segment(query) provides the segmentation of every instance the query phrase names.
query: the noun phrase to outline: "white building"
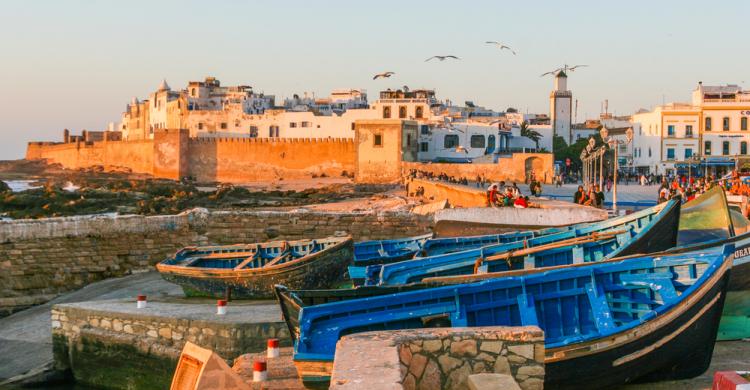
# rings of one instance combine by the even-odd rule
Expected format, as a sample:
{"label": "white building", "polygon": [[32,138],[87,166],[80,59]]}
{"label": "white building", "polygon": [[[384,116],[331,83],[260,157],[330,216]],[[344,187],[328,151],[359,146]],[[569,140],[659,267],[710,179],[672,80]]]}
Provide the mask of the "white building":
{"label": "white building", "polygon": [[735,85],[717,86],[704,86],[700,82],[692,94],[692,101],[688,103],[672,103],[655,107],[653,111],[636,113],[632,117],[635,138],[633,144],[633,165],[637,171],[658,174],[687,174],[688,164],[692,168],[691,173],[696,171],[711,174],[720,174],[731,169],[736,165],[742,166],[748,157],[748,143],[750,139],[748,128],[748,116],[750,116],[750,93]]}

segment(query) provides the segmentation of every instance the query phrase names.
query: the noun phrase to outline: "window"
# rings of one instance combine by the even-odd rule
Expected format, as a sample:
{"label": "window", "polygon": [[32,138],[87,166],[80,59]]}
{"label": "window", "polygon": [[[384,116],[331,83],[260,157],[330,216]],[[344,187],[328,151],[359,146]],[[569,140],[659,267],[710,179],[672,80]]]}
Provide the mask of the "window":
{"label": "window", "polygon": [[406,143],[406,147],[410,147],[412,143],[411,134],[407,134]]}
{"label": "window", "polygon": [[391,118],[391,110],[390,106],[384,106],[383,109],[383,117],[384,119]]}
{"label": "window", "polygon": [[297,123],[295,122],[290,122],[289,127],[291,128],[295,128],[297,127]]}
{"label": "window", "polygon": [[302,121],[304,122],[301,122],[301,127],[306,128],[306,127],[310,127],[310,122],[306,121]]}
{"label": "window", "polygon": [[382,134],[375,134],[374,136],[373,143],[374,141],[373,146],[376,147],[382,147]]}
{"label": "window", "polygon": [[747,143],[746,141],[742,141],[740,144],[740,154],[745,155],[747,155]]}
{"label": "window", "polygon": [[[351,130],[355,130],[355,124],[353,121],[351,124]],[[319,124],[318,127],[319,129]]]}
{"label": "window", "polygon": [[675,126],[673,125],[668,125],[668,136],[670,137],[674,137],[675,135]]}
{"label": "window", "polygon": [[200,122],[198,124],[198,130],[202,130],[203,128],[203,124],[204,123]]}
{"label": "window", "polygon": [[704,144],[704,154],[706,155],[710,155],[712,154],[711,149],[711,141],[705,141]]}
{"label": "window", "polygon": [[429,150],[429,143],[427,142],[421,142],[420,145],[420,152],[428,152]]}
{"label": "window", "polygon": [[227,127],[227,126],[226,122],[222,122],[220,125],[221,130],[222,129],[226,129]]}
{"label": "window", "polygon": [[446,135],[444,139],[444,148],[446,149],[450,149],[458,147],[459,141],[458,135],[453,134],[451,135]]}
{"label": "window", "polygon": [[428,125],[421,125],[420,128],[420,133],[424,135],[429,135],[430,133],[430,129]]}
{"label": "window", "polygon": [[196,96],[195,89],[196,88],[192,88],[191,91],[191,96],[195,97]]}
{"label": "window", "polygon": [[649,147],[648,152],[648,157],[651,157],[652,156],[652,152],[651,147]]}
{"label": "window", "polygon": [[706,131],[711,131],[712,129],[712,118],[710,117],[706,117],[705,120],[705,126],[704,126]]}
{"label": "window", "polygon": [[690,148],[686,148],[684,154],[684,156],[685,160],[690,159],[692,156],[692,149]]}
{"label": "window", "polygon": [[675,158],[675,149],[673,148],[667,148],[667,160],[674,160]]}
{"label": "window", "polygon": [[406,106],[399,106],[399,118],[406,118],[407,116],[407,110]]}
{"label": "window", "polygon": [[729,141],[723,141],[722,144],[722,154],[725,155],[729,155],[730,153],[730,145]]}
{"label": "window", "polygon": [[730,126],[729,127],[730,120],[729,122],[729,117],[724,117],[722,121],[722,127],[724,131],[728,131]]}
{"label": "window", "polygon": [[748,118],[746,117],[742,117],[741,120],[741,130],[746,131],[748,126]]}
{"label": "window", "polygon": [[692,138],[693,136],[693,126],[691,125],[686,125],[686,129],[685,136],[687,138]]}
{"label": "window", "polygon": [[423,118],[423,107],[421,106],[417,106],[415,112],[415,117],[418,118]]}
{"label": "window", "polygon": [[274,137],[275,131],[274,126],[269,126],[269,137]]}
{"label": "window", "polygon": [[495,135],[489,135],[488,138],[487,152],[491,152],[494,151],[495,147],[495,144],[496,140]]}
{"label": "window", "polygon": [[240,122],[239,120],[235,120],[235,127],[240,127]]}
{"label": "window", "polygon": [[470,139],[470,144],[472,148],[484,148],[485,146],[485,137],[482,135],[472,135]]}
{"label": "window", "polygon": [[258,127],[256,126],[250,126],[249,130],[249,134],[251,138],[257,138],[258,136]]}

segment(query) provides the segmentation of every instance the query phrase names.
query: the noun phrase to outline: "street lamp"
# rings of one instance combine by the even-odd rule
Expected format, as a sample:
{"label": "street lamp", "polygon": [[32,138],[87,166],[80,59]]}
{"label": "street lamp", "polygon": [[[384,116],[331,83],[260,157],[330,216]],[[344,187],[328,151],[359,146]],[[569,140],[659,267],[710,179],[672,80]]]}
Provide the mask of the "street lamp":
{"label": "street lamp", "polygon": [[621,140],[610,137],[607,129],[603,127],[600,131],[600,135],[605,143],[612,149],[614,149],[614,163],[613,206],[613,210],[617,213],[617,178],[619,167],[618,150],[620,145],[626,145],[631,143],[633,139],[633,128],[628,128],[625,133],[626,140]]}

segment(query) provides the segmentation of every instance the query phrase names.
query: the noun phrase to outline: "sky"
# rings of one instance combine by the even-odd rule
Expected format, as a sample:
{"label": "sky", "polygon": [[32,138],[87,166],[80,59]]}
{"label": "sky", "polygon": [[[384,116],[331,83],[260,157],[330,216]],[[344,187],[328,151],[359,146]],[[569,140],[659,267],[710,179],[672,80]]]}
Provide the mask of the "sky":
{"label": "sky", "polygon": [[[103,130],[109,122],[117,122],[131,97],[145,98],[165,78],[173,89],[184,88],[188,82],[214,76],[225,85],[250,84],[255,90],[281,98],[306,92],[322,96],[336,88],[365,88],[372,102],[380,89],[404,87],[435,89],[438,97],[462,104],[466,100],[500,111],[512,106],[524,112],[548,113],[552,79],[539,75],[566,64],[588,64],[569,75],[568,85],[578,103],[578,121],[598,116],[603,100],[608,99],[610,111],[622,116],[669,101],[687,101],[699,80],[707,85],[732,83],[750,87],[747,70],[750,63],[749,1],[520,1],[296,1],[139,1],[48,1],[0,0],[0,159],[23,158],[27,141],[61,140],[63,128],[77,135],[82,129]],[[483,43],[489,40],[501,41],[517,50],[516,56]],[[432,55],[460,56],[461,61],[423,61]],[[392,78],[373,81],[372,75],[385,71],[397,72]]]}

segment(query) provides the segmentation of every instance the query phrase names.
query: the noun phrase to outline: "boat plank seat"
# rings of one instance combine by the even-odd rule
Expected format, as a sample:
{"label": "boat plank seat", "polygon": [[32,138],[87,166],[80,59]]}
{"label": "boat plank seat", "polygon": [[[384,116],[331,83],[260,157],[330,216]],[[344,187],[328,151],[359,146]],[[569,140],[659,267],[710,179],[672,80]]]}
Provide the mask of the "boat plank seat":
{"label": "boat plank seat", "polygon": [[574,264],[578,264],[583,263],[585,262],[584,249],[584,248],[580,246],[577,246],[572,249],[573,263]]}
{"label": "boat plank seat", "polygon": [[249,256],[244,260],[236,266],[235,265],[234,270],[239,270],[244,268],[250,263],[260,258],[260,253],[261,252],[257,251],[250,256]]}
{"label": "boat plank seat", "polygon": [[657,273],[637,274],[628,274],[620,275],[620,279],[624,285],[643,287],[649,288],[656,293],[659,294],[664,302],[672,301],[679,297],[672,281],[672,274],[668,272],[655,272]]}
{"label": "boat plank seat", "polygon": [[592,284],[586,284],[585,289],[589,300],[596,326],[599,332],[601,332],[615,328],[616,325],[613,319],[613,314],[607,301],[606,295],[601,287],[596,287]]}

